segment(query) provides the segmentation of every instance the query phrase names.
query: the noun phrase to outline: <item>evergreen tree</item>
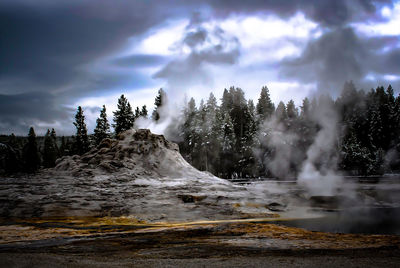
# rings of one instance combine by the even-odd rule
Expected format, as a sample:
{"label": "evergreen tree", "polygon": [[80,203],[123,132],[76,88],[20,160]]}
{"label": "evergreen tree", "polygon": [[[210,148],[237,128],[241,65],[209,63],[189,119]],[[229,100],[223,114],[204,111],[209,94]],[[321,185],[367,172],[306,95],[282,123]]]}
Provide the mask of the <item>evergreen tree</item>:
{"label": "evergreen tree", "polygon": [[160,114],[159,114],[161,106],[165,104],[166,100],[166,95],[165,90],[164,92],[162,88],[160,88],[158,92],[158,95],[156,96],[154,106],[155,104],[155,108],[152,114],[152,120],[158,122],[160,119]]}
{"label": "evergreen tree", "polygon": [[180,146],[181,152],[185,158],[186,159],[191,163],[193,163],[193,149],[196,141],[195,132],[195,121],[197,113],[197,110],[195,101],[192,97],[185,107],[183,113],[184,118],[184,122],[182,126],[181,134],[183,137],[183,141]]}
{"label": "evergreen tree", "polygon": [[278,121],[283,123],[284,122],[286,121],[288,117],[286,108],[285,104],[281,101],[279,103],[275,112],[275,115]]}
{"label": "evergreen tree", "polygon": [[19,148],[19,144],[16,137],[14,133],[10,133],[12,134],[10,135],[8,141],[8,145],[17,150]]}
{"label": "evergreen tree", "polygon": [[225,88],[223,94],[221,101],[221,109],[223,112],[223,113],[227,112],[230,113],[233,105],[233,97],[231,93]]}
{"label": "evergreen tree", "polygon": [[228,112],[227,113],[222,114],[222,137],[221,160],[221,164],[220,171],[221,177],[228,178],[226,179],[231,179],[235,173],[235,165],[236,161],[235,156],[235,148],[236,140],[233,122]]}
{"label": "evergreen tree", "polygon": [[267,118],[271,117],[274,112],[275,108],[275,107],[270,98],[269,89],[265,86],[263,86],[261,90],[260,96],[256,107],[256,112],[260,120],[260,121],[264,121]]}
{"label": "evergreen tree", "polygon": [[242,139],[242,144],[240,150],[240,155],[238,168],[239,174],[243,177],[253,177],[258,176],[258,164],[255,157],[254,152],[254,147],[259,146],[259,142],[256,136],[257,130],[256,116],[255,111],[255,107],[253,101],[249,99],[247,107],[247,111],[245,114],[247,117],[246,122],[247,120],[247,129]]}
{"label": "evergreen tree", "polygon": [[297,130],[293,129],[294,131],[298,133],[299,139],[297,145],[300,151],[304,153],[303,158],[305,158],[305,154],[310,146],[313,142],[317,131],[317,125],[314,121],[311,113],[312,107],[310,102],[308,98],[305,98],[302,104],[299,118]]}
{"label": "evergreen tree", "polygon": [[57,140],[56,136],[56,132],[54,128],[52,128],[50,135],[50,136],[56,143],[56,138]]}
{"label": "evergreen tree", "polygon": [[19,147],[20,147],[14,133],[13,133],[8,137],[8,141],[4,144],[5,143],[0,143],[0,174],[5,171],[5,174],[11,174],[16,172],[21,171],[21,164],[22,164],[20,160]]}
{"label": "evergreen tree", "polygon": [[27,172],[31,173],[36,172],[40,165],[40,160],[36,138],[36,135],[33,127],[32,126],[29,130],[28,137],[28,142],[24,147],[24,156],[25,168]]}
{"label": "evergreen tree", "polygon": [[287,105],[286,107],[287,117],[286,124],[287,128],[291,130],[295,130],[297,129],[299,125],[298,118],[298,109],[296,108],[293,100],[290,100]]}
{"label": "evergreen tree", "polygon": [[139,107],[136,107],[135,111],[135,115],[134,118],[136,119],[140,117],[141,113]]}
{"label": "evergreen tree", "polygon": [[130,104],[123,94],[118,100],[117,108],[119,108],[114,113],[114,122],[113,126],[115,130],[116,134],[118,134],[124,131],[128,130],[132,128],[134,124],[134,115]]}
{"label": "evergreen tree", "polygon": [[206,112],[206,109],[203,98],[200,102],[199,107],[197,111],[196,117],[194,118],[193,127],[193,141],[194,143],[192,148],[193,150],[192,156],[192,160],[194,164],[194,166],[200,170],[206,170],[206,161],[205,150],[206,152],[205,145],[205,133],[204,124]]}
{"label": "evergreen tree", "polygon": [[54,167],[55,166],[55,162],[57,158],[58,153],[57,150],[55,132],[53,128],[51,133],[49,129],[48,129],[46,133],[44,141],[43,154],[43,166],[46,168]]}
{"label": "evergreen tree", "polygon": [[60,157],[65,156],[69,154],[69,151],[67,147],[67,143],[64,136],[62,136],[61,139],[61,144],[59,150],[59,155],[62,156]]}
{"label": "evergreen tree", "polygon": [[146,118],[147,118],[148,114],[147,108],[146,105],[143,105],[141,111],[140,112],[140,116]]}
{"label": "evergreen tree", "polygon": [[80,155],[84,154],[85,153],[89,150],[89,142],[85,120],[85,117],[82,110],[81,106],[78,106],[77,112],[75,116],[75,120],[74,124],[76,128],[75,147],[75,152]]}
{"label": "evergreen tree", "polygon": [[298,112],[297,108],[296,108],[293,100],[290,100],[287,105],[286,107],[287,113],[287,117],[290,119],[296,119],[298,116]]}
{"label": "evergreen tree", "polygon": [[374,158],[370,151],[359,142],[355,134],[354,129],[351,129],[344,139],[342,144],[341,153],[342,158],[340,162],[340,168],[351,173],[357,175],[367,175],[371,174],[374,170]]}
{"label": "evergreen tree", "polygon": [[100,114],[99,118],[97,118],[96,122],[96,126],[94,130],[94,134],[95,142],[96,145],[100,144],[103,139],[110,137],[110,126],[108,122],[105,105],[103,105],[103,107],[101,111],[100,110]]}
{"label": "evergreen tree", "polygon": [[300,116],[303,119],[310,118],[310,102],[308,98],[304,98],[306,99],[303,99],[303,102],[301,107]]}
{"label": "evergreen tree", "polygon": [[213,93],[210,93],[209,98],[205,106],[204,113],[205,111],[202,129],[202,133],[204,149],[205,159],[205,171],[215,172],[215,166],[214,166],[217,162],[219,152],[218,149],[218,144],[216,144],[216,134],[213,130],[216,123],[217,101]]}
{"label": "evergreen tree", "polygon": [[50,135],[51,139],[52,138],[55,150],[56,156],[56,160],[59,156],[60,157],[59,147],[58,147],[57,143],[57,139],[56,132],[54,128],[52,128]]}

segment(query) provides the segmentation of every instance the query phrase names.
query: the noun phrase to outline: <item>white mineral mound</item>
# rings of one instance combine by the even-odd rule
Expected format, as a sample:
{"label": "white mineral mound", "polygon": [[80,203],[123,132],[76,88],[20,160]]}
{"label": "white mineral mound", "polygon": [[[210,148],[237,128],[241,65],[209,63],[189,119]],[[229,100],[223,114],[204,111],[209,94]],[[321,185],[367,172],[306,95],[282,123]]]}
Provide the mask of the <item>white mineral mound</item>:
{"label": "white mineral mound", "polygon": [[98,147],[81,156],[64,157],[59,160],[54,170],[71,174],[75,176],[85,176],[117,174],[122,174],[131,176],[131,178],[142,178],[147,177],[156,178],[159,180],[169,180],[172,178],[185,178],[187,182],[196,181],[201,179],[201,182],[228,185],[229,183],[208,173],[202,172],[196,169],[186,162],[179,152],[178,144],[167,141],[163,135],[152,134],[149,129],[140,129],[138,130],[129,130],[119,135],[116,140],[110,139],[104,139]]}
{"label": "white mineral mound", "polygon": [[243,212],[237,209],[236,203],[250,196],[245,188],[216,177],[209,173],[199,171],[186,162],[180,154],[177,145],[168,141],[161,135],[152,134],[149,130],[141,129],[127,131],[119,135],[117,139],[106,139],[96,148],[81,156],[72,156],[64,157],[58,161],[55,168],[45,170],[34,176],[28,177],[3,179],[1,183],[0,198],[4,200],[0,209],[0,216],[14,217],[77,216],[108,216],[131,215],[140,219],[149,220],[174,221],[235,218],[243,216]]}

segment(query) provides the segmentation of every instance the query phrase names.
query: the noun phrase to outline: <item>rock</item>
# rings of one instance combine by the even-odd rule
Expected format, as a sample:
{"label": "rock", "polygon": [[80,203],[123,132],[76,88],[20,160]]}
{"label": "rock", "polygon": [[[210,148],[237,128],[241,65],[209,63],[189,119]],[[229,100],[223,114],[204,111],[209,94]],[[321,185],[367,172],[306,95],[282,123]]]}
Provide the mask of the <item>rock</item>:
{"label": "rock", "polygon": [[325,208],[326,209],[337,209],[339,206],[339,200],[338,196],[311,196],[309,200],[310,200],[312,206]]}
{"label": "rock", "polygon": [[202,196],[186,195],[178,195],[179,200],[180,199],[185,203],[193,203],[201,201],[207,198],[207,196]]}
{"label": "rock", "polygon": [[271,211],[277,212],[281,212],[286,210],[286,206],[282,204],[276,202],[272,202],[272,203],[266,205],[265,207]]}
{"label": "rock", "polygon": [[[189,170],[193,173],[199,172],[189,165],[182,157],[179,153],[178,145],[169,141],[162,135],[153,134],[147,129],[140,129],[138,130],[129,130],[119,134],[117,139],[106,138],[95,148],[81,156],[76,155],[68,157],[64,157],[57,162],[55,170],[68,172],[74,170],[75,176],[79,176],[79,171],[83,174],[88,174],[88,169],[92,169],[90,173],[96,174],[113,173],[125,168],[133,173],[142,173],[142,170],[149,171],[158,176],[164,173],[170,173],[164,175],[171,175],[171,173],[184,173]],[[209,176],[213,177],[210,173]]]}

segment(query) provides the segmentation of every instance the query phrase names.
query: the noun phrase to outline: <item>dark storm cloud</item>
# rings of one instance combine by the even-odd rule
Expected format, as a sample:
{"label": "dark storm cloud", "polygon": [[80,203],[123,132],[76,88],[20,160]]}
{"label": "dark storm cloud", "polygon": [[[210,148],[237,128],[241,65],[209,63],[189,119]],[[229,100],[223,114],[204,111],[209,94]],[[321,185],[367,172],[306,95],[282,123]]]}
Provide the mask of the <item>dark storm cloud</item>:
{"label": "dark storm cloud", "polygon": [[116,59],[112,61],[112,64],[114,64],[118,66],[131,68],[142,67],[149,67],[160,66],[158,65],[164,64],[168,61],[168,57],[163,56],[159,55],[152,55],[137,54],[133,55],[130,55],[125,57],[121,57]]}
{"label": "dark storm cloud", "polygon": [[400,76],[400,49],[398,48],[393,50],[392,50],[385,53],[381,53],[377,55],[371,64],[373,70],[377,72],[377,73],[386,74],[396,75]]}
{"label": "dark storm cloud", "polygon": [[124,43],[128,37],[141,33],[161,20],[152,14],[150,7],[140,2],[134,6],[128,4],[121,8],[121,1],[117,1],[113,6],[104,1],[92,2],[83,1],[82,4],[75,2],[69,5],[53,6],[24,6],[20,5],[2,6],[0,10],[0,54],[0,79],[21,78],[31,84],[30,88],[39,91],[50,90],[81,79],[83,70],[82,66],[114,50]]}
{"label": "dark storm cloud", "polygon": [[12,95],[0,95],[0,112],[1,116],[0,127],[0,133],[8,133],[13,132],[17,134],[26,134],[30,126],[34,125],[37,132],[42,133],[48,128],[45,127],[41,128],[39,123],[56,124],[57,121],[64,123],[70,120],[73,114],[73,110],[70,109],[57,104],[53,95],[45,92],[29,92],[25,93]]}
{"label": "dark storm cloud", "polygon": [[284,77],[294,78],[306,83],[318,82],[318,88],[328,91],[333,91],[337,88],[340,88],[344,81],[352,80],[358,80],[362,78],[364,73],[362,62],[364,58],[368,55],[366,51],[352,29],[347,28],[336,30],[328,33],[316,40],[310,41],[301,56],[295,59],[286,61],[281,64],[281,72]]}
{"label": "dark storm cloud", "polygon": [[[313,19],[325,25],[334,25],[343,24],[353,18],[375,11],[374,3],[387,2],[383,1],[344,0],[334,1],[301,0],[297,1],[240,1],[236,0],[228,1],[207,1],[201,4],[197,1],[187,1],[183,4],[179,1],[58,1],[20,1],[4,1],[0,6],[0,86],[0,92],[21,92],[29,90],[46,91],[68,84],[78,83],[86,78],[82,66],[117,49],[130,37],[144,33],[146,30],[172,16],[187,16],[207,4],[212,7],[215,14],[219,14],[272,12],[282,16],[291,15],[300,9]],[[205,39],[205,32],[198,31],[193,35],[188,35],[186,41],[188,45]],[[199,21],[204,18],[197,12]],[[19,82],[14,83],[17,77]],[[196,22],[194,17],[191,22]],[[92,90],[87,88],[88,93]]]}
{"label": "dark storm cloud", "polygon": [[[166,79],[169,84],[182,84],[182,77],[191,82],[207,83],[211,76],[206,68],[206,64],[234,64],[241,53],[240,40],[227,36],[217,26],[212,32],[201,27],[201,23],[209,19],[220,18],[234,14],[275,14],[281,17],[288,17],[300,10],[309,18],[320,24],[328,32],[318,40],[311,41],[304,53],[299,59],[285,62],[282,73],[289,78],[304,81],[326,81],[328,87],[338,79],[361,79],[369,67],[380,73],[397,74],[399,53],[391,48],[378,59],[364,56],[382,44],[379,40],[360,40],[351,29],[344,27],[350,22],[366,20],[373,22],[383,19],[376,12],[376,8],[384,4],[392,5],[391,1],[383,0],[339,0],[335,1],[305,0],[278,1],[274,0],[234,0],[226,1],[218,0],[198,1],[194,0],[148,1],[100,0],[96,1],[4,0],[0,2],[0,83],[1,105],[11,101],[23,111],[2,108],[0,116],[0,132],[7,132],[14,127],[22,129],[35,120],[48,124],[66,116],[56,105],[74,103],[78,98],[101,94],[110,89],[147,86],[152,84],[141,73],[133,71],[129,73],[116,71],[111,67],[123,67],[129,69],[148,67],[166,64],[154,77]],[[170,19],[187,18],[194,14],[181,42],[192,50],[186,57],[172,60],[155,55],[134,55],[114,60],[104,60],[124,46],[130,37],[145,37],[149,29],[160,25]],[[211,33],[219,39],[219,43],[203,47]],[[36,94],[46,105],[38,105],[33,101]],[[341,71],[341,61],[347,64]],[[101,69],[95,64],[103,64]],[[33,108],[23,107],[31,104]],[[309,68],[307,72],[303,71],[305,67]],[[382,43],[389,44],[387,40]],[[327,46],[326,52],[323,46]]]}
{"label": "dark storm cloud", "polygon": [[[115,51],[125,43],[129,37],[145,33],[149,28],[165,20],[166,14],[174,14],[174,9],[165,9],[144,1],[129,2],[125,1],[33,1],[5,1],[0,2],[0,92],[3,104],[10,100],[16,100],[12,102],[19,107],[32,106],[27,113],[19,112],[14,109],[2,109],[0,116],[0,132],[9,132],[13,125],[17,129],[26,128],[26,122],[32,125],[35,119],[40,119],[42,123],[50,123],[58,116],[64,116],[50,108],[59,103],[71,104],[75,102],[78,97],[100,94],[105,90],[114,89],[119,86],[135,85],[139,86],[146,83],[141,74],[119,74],[113,73],[105,68],[95,71],[87,69],[90,64]],[[37,105],[29,100],[36,94],[43,99],[44,105]]]}
{"label": "dark storm cloud", "polygon": [[298,11],[302,11],[311,19],[325,26],[334,26],[343,25],[351,21],[359,20],[363,20],[368,17],[369,18],[380,19],[379,16],[375,17],[376,5],[386,4],[391,5],[393,1],[387,0],[304,0],[288,0],[284,1],[270,0],[247,0],[249,1],[235,0],[228,1],[220,0],[210,0],[208,3],[215,8],[215,12],[223,16],[233,13],[266,12],[270,12],[282,16],[289,16]]}
{"label": "dark storm cloud", "polygon": [[294,79],[306,83],[310,83],[317,82],[317,89],[337,95],[340,91],[344,82],[352,80],[358,84],[365,85],[362,81],[368,73],[375,73],[382,76],[386,74],[394,74],[398,75],[400,72],[399,68],[400,56],[399,49],[382,52],[382,49],[393,41],[391,37],[381,37],[375,38],[361,37],[357,36],[352,28],[338,28],[323,35],[318,39],[309,42],[300,57],[283,61],[280,67],[280,72],[283,79]]}

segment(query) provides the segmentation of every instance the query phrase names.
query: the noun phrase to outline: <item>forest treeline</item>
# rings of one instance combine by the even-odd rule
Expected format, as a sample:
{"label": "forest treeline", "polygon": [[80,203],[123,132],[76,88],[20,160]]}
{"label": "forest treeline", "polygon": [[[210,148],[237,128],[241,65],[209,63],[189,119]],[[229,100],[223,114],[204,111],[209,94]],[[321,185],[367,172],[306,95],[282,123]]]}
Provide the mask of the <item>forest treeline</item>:
{"label": "forest treeline", "polygon": [[[207,100],[201,100],[198,105],[193,98],[188,101],[180,116],[172,120],[166,131],[167,136],[179,144],[181,153],[187,161],[200,170],[208,171],[222,178],[243,177],[273,177],[282,178],[296,176],[300,171],[310,148],[315,141],[318,132],[328,124],[334,138],[329,146],[329,156],[321,154],[314,166],[323,166],[326,157],[336,159],[332,168],[354,175],[381,174],[385,172],[395,172],[400,170],[400,95],[395,98],[393,88],[389,85],[386,89],[380,86],[367,92],[363,90],[357,90],[352,82],[346,82],[340,96],[335,100],[325,94],[311,99],[305,98],[298,108],[292,99],[287,103],[279,102],[277,106],[271,101],[268,88],[263,87],[256,103],[246,99],[244,90],[234,87],[225,90],[219,103],[212,92]],[[101,110],[93,135],[88,135],[82,108],[78,107],[75,119],[76,135],[68,138],[57,138],[54,129],[48,130],[46,135],[38,142],[32,127],[27,138],[23,139],[11,135],[0,140],[2,153],[1,166],[4,172],[12,173],[20,171],[33,172],[41,166],[46,167],[54,166],[57,158],[65,155],[82,154],[99,144],[102,139],[116,135],[125,130],[135,127],[135,121],[140,117],[157,122],[165,119],[167,111],[162,109],[168,96],[161,88],[155,100],[155,108],[149,119],[146,106],[133,110],[128,100],[122,95],[118,101],[118,107],[114,114],[113,121],[114,134],[107,119],[105,105]]]}

